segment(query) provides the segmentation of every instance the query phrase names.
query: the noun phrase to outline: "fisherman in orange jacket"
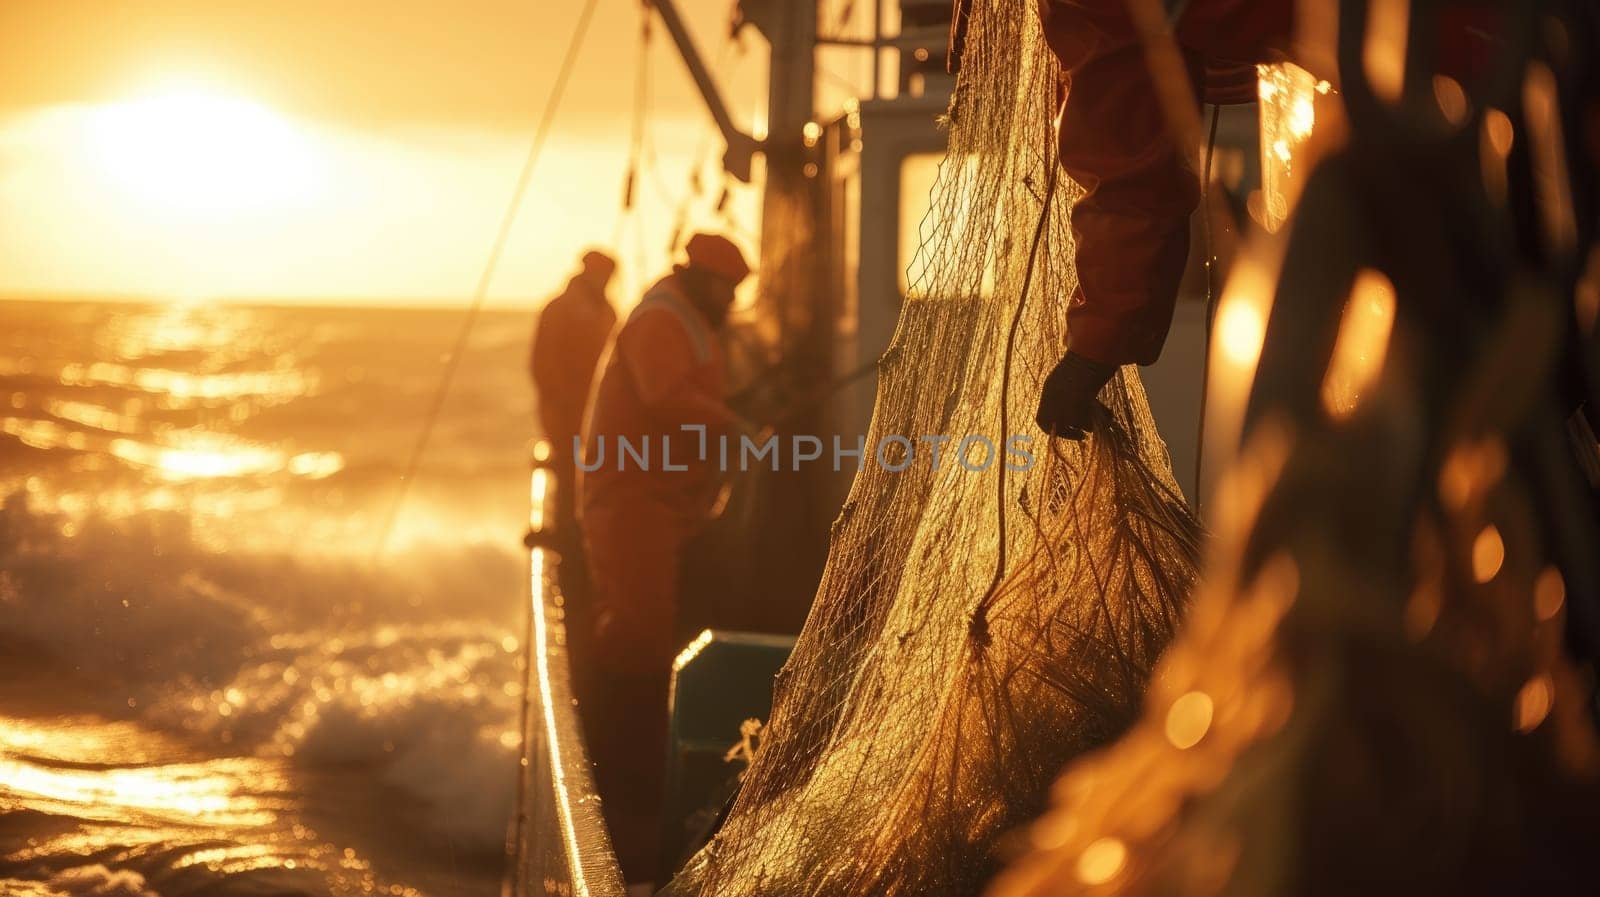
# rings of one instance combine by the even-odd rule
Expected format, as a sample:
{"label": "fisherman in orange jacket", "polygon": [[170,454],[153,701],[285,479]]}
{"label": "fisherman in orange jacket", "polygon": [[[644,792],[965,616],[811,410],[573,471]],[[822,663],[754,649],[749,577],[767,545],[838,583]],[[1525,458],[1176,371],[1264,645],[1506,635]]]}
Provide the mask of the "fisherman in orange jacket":
{"label": "fisherman in orange jacket", "polygon": [[[1040,428],[1064,438],[1081,439],[1092,427],[1096,396],[1121,364],[1154,364],[1166,339],[1189,249],[1189,220],[1200,199],[1200,182],[1188,160],[1192,148],[1178,146],[1163,110],[1146,49],[1129,11],[1130,0],[1037,0],[1046,40],[1061,64],[1067,89],[1057,134],[1061,169],[1085,190],[1071,211],[1079,285],[1070,305],[1068,350],[1043,385],[1037,417]],[[1184,5],[1173,31],[1196,103],[1244,103],[1256,99],[1256,65],[1286,46],[1295,4],[1292,0],[1195,0]]]}
{"label": "fisherman in orange jacket", "polygon": [[582,258],[582,270],[571,279],[563,292],[546,305],[538,317],[530,359],[530,373],[536,389],[538,410],[546,437],[550,440],[554,466],[559,480],[557,490],[558,513],[557,532],[564,538],[575,533],[576,521],[575,444],[581,433],[583,414],[600,356],[618,318],[605,290],[616,269],[616,261],[600,251],[588,251]]}
{"label": "fisherman in orange jacket", "polygon": [[[1036,0],[1046,41],[1061,64],[1066,88],[1057,137],[1062,170],[1085,191],[1071,211],[1079,286],[1069,305],[1067,351],[1044,383],[1035,420],[1044,431],[1079,440],[1092,428],[1097,395],[1120,365],[1155,363],[1167,337],[1189,248],[1189,220],[1200,199],[1200,182],[1189,160],[1195,147],[1178,146],[1160,100],[1161,84],[1129,8],[1141,2],[1167,21],[1187,78],[1190,102],[1222,105],[1254,102],[1257,89],[1256,64],[1295,58],[1296,0],[1193,0],[1177,4],[1155,0]],[[1484,70],[1502,23],[1494,4],[1475,0],[1447,5],[1439,17],[1440,72],[1464,79]],[[967,0],[956,0],[951,49],[953,62],[963,49]]]}
{"label": "fisherman in orange jacket", "polygon": [[[605,813],[625,876],[630,883],[648,881],[656,874],[669,676],[674,655],[680,557],[684,544],[708,519],[721,483],[714,466],[719,437],[743,434],[745,426],[724,400],[724,359],[718,336],[738,286],[750,271],[739,249],[725,237],[697,233],[686,244],[687,262],[652,286],[616,335],[591,407],[581,468],[581,520],[593,585],[592,625],[581,707]],[[621,442],[644,450],[643,457],[623,453]]]}

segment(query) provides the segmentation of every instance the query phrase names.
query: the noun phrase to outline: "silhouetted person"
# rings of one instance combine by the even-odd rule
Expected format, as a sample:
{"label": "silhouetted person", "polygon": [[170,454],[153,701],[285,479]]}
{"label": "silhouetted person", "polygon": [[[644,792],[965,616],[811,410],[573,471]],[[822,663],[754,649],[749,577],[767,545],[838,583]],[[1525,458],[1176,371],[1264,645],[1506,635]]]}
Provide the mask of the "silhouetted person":
{"label": "silhouetted person", "polygon": [[[1190,217],[1198,205],[1202,188],[1190,159],[1194,147],[1178,146],[1162,107],[1149,53],[1130,13],[1130,0],[1037,0],[1045,38],[1060,63],[1066,85],[1057,134],[1061,169],[1085,191],[1071,210],[1078,284],[1068,316],[1068,351],[1044,382],[1036,419],[1042,430],[1078,440],[1093,428],[1097,395],[1120,365],[1153,365],[1166,342],[1189,249]],[[1294,58],[1297,4],[1283,0],[1193,0],[1178,4],[1151,4],[1172,16],[1168,24],[1189,84],[1192,103],[1236,104],[1256,101],[1258,63]],[[1440,15],[1440,71],[1461,77],[1484,66],[1498,18],[1488,3],[1462,2],[1449,5]],[[952,46],[959,51],[963,38],[966,0],[957,0]]]}
{"label": "silhouetted person", "polygon": [[603,252],[589,251],[582,258],[582,270],[571,279],[563,292],[547,304],[541,312],[536,325],[530,358],[530,372],[537,394],[537,406],[544,431],[552,446],[552,459],[558,478],[558,538],[572,546],[578,546],[576,515],[575,441],[581,436],[584,411],[601,354],[618,318],[605,290],[615,271],[616,262]]}
{"label": "silhouetted person", "polygon": [[[738,248],[724,237],[696,233],[686,245],[687,261],[650,288],[616,335],[596,392],[589,419],[580,481],[583,531],[593,586],[590,657],[581,663],[587,683],[579,702],[604,810],[627,881],[649,882],[656,872],[663,784],[669,675],[678,646],[674,641],[681,555],[686,541],[708,521],[721,481],[715,466],[719,436],[737,437],[745,428],[724,399],[724,359],[718,336],[737,287],[750,271]],[[619,452],[619,439],[647,448],[645,465]],[[703,437],[683,426],[705,427]]]}

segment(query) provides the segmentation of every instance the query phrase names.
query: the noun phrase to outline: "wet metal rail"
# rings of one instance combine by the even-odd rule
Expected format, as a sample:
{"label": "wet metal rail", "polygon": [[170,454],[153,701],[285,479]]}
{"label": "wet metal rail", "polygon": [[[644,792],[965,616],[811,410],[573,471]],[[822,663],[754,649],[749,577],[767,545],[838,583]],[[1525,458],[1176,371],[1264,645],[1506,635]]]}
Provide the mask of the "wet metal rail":
{"label": "wet metal rail", "polygon": [[557,580],[560,558],[554,542],[556,477],[544,463],[537,463],[532,475],[529,536],[530,588],[524,644],[523,746],[516,812],[507,845],[512,865],[505,890],[509,897],[560,895],[567,897],[623,897],[625,888],[600,808],[579,723],[569,670],[564,619],[564,599]]}

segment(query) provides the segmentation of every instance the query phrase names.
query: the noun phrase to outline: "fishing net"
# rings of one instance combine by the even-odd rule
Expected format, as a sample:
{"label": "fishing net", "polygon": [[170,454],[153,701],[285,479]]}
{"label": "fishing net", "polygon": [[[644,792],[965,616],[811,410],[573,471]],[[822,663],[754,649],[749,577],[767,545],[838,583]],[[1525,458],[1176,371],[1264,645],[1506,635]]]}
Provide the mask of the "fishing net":
{"label": "fishing net", "polygon": [[[1600,28],[1592,7],[1528,4],[1503,31],[1497,66],[1516,75],[1480,86],[1460,140],[1447,129],[1417,129],[1417,106],[1378,107],[1348,65],[1338,94],[1351,126],[1340,146],[1303,173],[1300,203],[1267,206],[1284,232],[1256,239],[1235,265],[1249,290],[1265,299],[1244,449],[1207,506],[1216,534],[1185,625],[1153,673],[1141,719],[1114,746],[1071,764],[1053,790],[1053,807],[1018,840],[1029,852],[994,884],[991,897],[1082,895],[1467,895],[1595,893],[1594,846],[1600,839],[1600,707],[1595,700],[1595,610],[1600,589],[1600,521],[1592,430],[1573,440],[1575,394],[1596,400],[1594,325],[1573,314],[1579,260],[1596,256],[1593,217],[1562,220],[1565,208],[1597,208],[1592,149],[1540,169],[1563,152],[1558,116],[1570,123],[1600,106],[1592,75]],[[1517,160],[1472,139],[1498,111],[1536,151]],[[1269,107],[1312,92],[1277,73],[1262,82]],[[1431,34],[1440,6],[1418,3],[1415,34]],[[1380,297],[1390,320],[1381,328],[1362,327]],[[1230,280],[1217,319],[1228,320],[1236,293]],[[1339,9],[1361,23],[1361,3]]]}
{"label": "fishing net", "polygon": [[[1195,577],[1199,529],[1178,489],[1134,370],[1121,370],[1102,395],[1107,411],[1097,434],[1082,443],[1047,441],[1031,421],[1038,388],[1063,348],[1066,304],[1075,284],[1067,212],[1076,188],[1056,175],[1052,121],[1059,75],[1030,6],[1013,0],[976,0],[949,120],[950,138],[896,334],[879,364],[879,386],[865,463],[834,526],[828,561],[805,631],[775,684],[775,704],[758,753],[722,831],[669,885],[671,895],[975,894],[996,870],[995,841],[1043,810],[1049,782],[1068,760],[1118,735],[1134,720],[1151,666],[1171,636]],[[949,437],[933,462],[934,436]]]}
{"label": "fishing net", "polygon": [[1529,482],[1506,474],[1505,443],[1494,437],[1462,441],[1447,462],[1447,507],[1400,509],[1389,431],[1367,424],[1339,434],[1295,432],[1276,424],[1258,431],[1214,504],[1218,536],[1185,626],[1156,669],[1141,720],[1111,748],[1075,762],[1052,789],[1054,807],[1017,840],[1031,851],[998,878],[990,897],[1105,895],[1168,897],[1384,894],[1407,895],[1592,894],[1599,762],[1587,679],[1563,646],[1568,591],[1541,541]]}

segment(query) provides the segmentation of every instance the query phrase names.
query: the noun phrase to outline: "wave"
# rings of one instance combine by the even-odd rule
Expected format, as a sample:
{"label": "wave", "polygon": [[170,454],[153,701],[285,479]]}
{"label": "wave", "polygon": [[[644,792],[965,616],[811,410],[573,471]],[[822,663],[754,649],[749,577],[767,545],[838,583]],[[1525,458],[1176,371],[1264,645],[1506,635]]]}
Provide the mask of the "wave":
{"label": "wave", "polygon": [[74,867],[54,873],[46,881],[26,881],[15,879],[0,879],[0,890],[12,897],[162,897],[154,891],[146,888],[145,878],[137,872],[124,869],[112,870],[101,864],[92,864],[86,866]]}
{"label": "wave", "polygon": [[[523,572],[519,554],[490,545],[414,545],[391,563],[375,567],[350,558],[220,550],[198,537],[193,519],[178,511],[152,511],[118,519],[90,513],[72,518],[32,506],[21,490],[0,504],[0,635],[88,678],[98,712],[178,732],[216,752],[286,758],[293,768],[357,767],[425,802],[431,824],[465,846],[490,850],[502,844],[516,772],[521,647],[516,634]],[[130,878],[42,883],[65,894],[139,895]]]}

